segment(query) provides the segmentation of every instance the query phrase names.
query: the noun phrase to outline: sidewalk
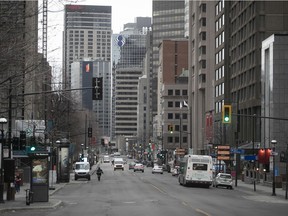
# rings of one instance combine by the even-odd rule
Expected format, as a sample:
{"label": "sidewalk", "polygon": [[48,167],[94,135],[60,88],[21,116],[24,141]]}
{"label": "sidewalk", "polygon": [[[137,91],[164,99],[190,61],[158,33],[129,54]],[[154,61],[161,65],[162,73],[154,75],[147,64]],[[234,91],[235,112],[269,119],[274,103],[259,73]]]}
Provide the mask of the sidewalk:
{"label": "sidewalk", "polygon": [[250,196],[257,196],[263,200],[263,197],[265,197],[265,200],[281,200],[288,203],[288,198],[287,200],[285,199],[286,191],[281,188],[275,188],[275,192],[276,196],[272,196],[272,187],[270,186],[265,185],[262,183],[260,183],[256,184],[255,189],[256,189],[254,192],[254,184],[250,183],[246,183],[240,180],[237,181],[237,187],[235,187],[235,179],[234,181],[234,189],[237,190],[245,192]]}
{"label": "sidewalk", "polygon": [[37,209],[54,208],[60,205],[62,202],[61,200],[53,199],[52,195],[57,191],[66,185],[68,183],[63,183],[52,185],[56,189],[54,190],[49,190],[49,198],[48,202],[39,202],[31,203],[30,205],[26,205],[26,189],[30,189],[30,185],[29,183],[22,186],[21,187],[20,192],[16,193],[15,196],[15,200],[11,200],[7,201],[6,198],[6,193],[4,193],[4,203],[0,203],[0,212],[12,210],[17,210],[22,209],[20,210],[29,209]]}
{"label": "sidewalk", "polygon": [[[55,199],[54,199],[52,195],[59,190],[64,187],[67,183],[57,183],[53,184],[53,188],[56,188],[53,190],[49,190],[49,198],[48,202],[39,202],[31,203],[30,205],[26,205],[26,189],[30,189],[30,185],[31,184],[27,183],[22,186],[21,187],[20,192],[15,194],[15,200],[7,201],[6,198],[6,193],[5,191],[3,197],[4,199],[4,203],[0,203],[0,213],[2,212],[16,210],[37,209],[48,209],[55,208],[61,204],[63,200]],[[98,167],[98,164],[94,164],[90,172],[91,172],[92,175]]]}

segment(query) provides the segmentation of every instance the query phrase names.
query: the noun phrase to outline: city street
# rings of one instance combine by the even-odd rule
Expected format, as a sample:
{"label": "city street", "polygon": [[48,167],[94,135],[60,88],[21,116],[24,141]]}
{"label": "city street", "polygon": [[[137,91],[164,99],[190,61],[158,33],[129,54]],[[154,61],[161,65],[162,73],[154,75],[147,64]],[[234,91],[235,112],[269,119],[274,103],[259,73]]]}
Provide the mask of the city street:
{"label": "city street", "polygon": [[[101,164],[104,174],[99,183],[96,174],[92,175],[91,182],[85,179],[76,181],[72,178],[70,182],[64,187],[53,195],[53,198],[61,200],[63,204],[54,209],[50,209],[18,210],[1,213],[1,215],[8,216],[21,212],[21,216],[32,215],[30,214],[45,216],[77,216],[81,215],[110,216],[142,216],[146,215],[157,216],[164,216],[187,215],[197,216],[201,215],[212,216],[229,216],[233,215],[238,216],[248,215],[259,216],[270,216],[273,214],[278,216],[287,215],[287,200],[282,200],[264,199],[258,194],[242,191],[237,189],[231,190],[224,188],[213,188],[183,187],[178,184],[177,177],[173,177],[170,173],[164,172],[164,174],[151,174],[151,168],[145,167],[145,173],[139,172],[134,173],[133,170],[128,170],[128,165],[125,165],[125,171],[114,171],[110,163]],[[37,206],[37,203],[32,204]]]}

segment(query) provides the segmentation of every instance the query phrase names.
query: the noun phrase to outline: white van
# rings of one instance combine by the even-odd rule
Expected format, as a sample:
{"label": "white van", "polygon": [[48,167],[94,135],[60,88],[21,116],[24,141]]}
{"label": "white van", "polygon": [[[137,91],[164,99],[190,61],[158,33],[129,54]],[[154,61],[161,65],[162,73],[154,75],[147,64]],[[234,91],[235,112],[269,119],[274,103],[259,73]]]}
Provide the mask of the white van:
{"label": "white van", "polygon": [[114,171],[117,169],[122,169],[120,170],[124,171],[124,166],[125,160],[124,162],[123,158],[114,158]]}
{"label": "white van", "polygon": [[104,155],[103,160],[104,163],[109,163],[110,162],[110,158],[109,155]]}
{"label": "white van", "polygon": [[80,178],[85,178],[89,180],[89,181],[91,180],[90,171],[90,166],[89,162],[76,162],[75,165],[74,175],[74,179],[77,180]]}

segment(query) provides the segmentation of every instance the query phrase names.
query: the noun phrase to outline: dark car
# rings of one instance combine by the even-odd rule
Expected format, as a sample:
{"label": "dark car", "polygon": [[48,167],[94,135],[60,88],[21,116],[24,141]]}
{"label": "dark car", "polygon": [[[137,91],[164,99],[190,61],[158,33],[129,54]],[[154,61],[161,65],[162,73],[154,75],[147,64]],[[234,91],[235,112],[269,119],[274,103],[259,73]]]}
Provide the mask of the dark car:
{"label": "dark car", "polygon": [[134,162],[130,162],[128,166],[129,166],[129,170],[132,169],[134,169],[134,167],[136,163]]}

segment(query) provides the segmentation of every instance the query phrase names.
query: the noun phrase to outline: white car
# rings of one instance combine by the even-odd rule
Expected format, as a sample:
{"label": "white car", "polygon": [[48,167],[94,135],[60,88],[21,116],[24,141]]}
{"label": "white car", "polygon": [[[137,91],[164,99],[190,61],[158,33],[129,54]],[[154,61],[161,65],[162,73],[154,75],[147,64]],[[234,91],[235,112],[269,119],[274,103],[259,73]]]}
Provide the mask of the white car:
{"label": "white car", "polygon": [[228,188],[233,189],[233,185],[232,187],[233,182],[231,174],[223,173],[218,173],[215,178],[213,182],[213,186],[216,187],[220,186],[227,187],[227,190]]}
{"label": "white car", "polygon": [[152,169],[152,174],[157,173],[163,174],[163,167],[158,165],[154,165],[154,167]]}

